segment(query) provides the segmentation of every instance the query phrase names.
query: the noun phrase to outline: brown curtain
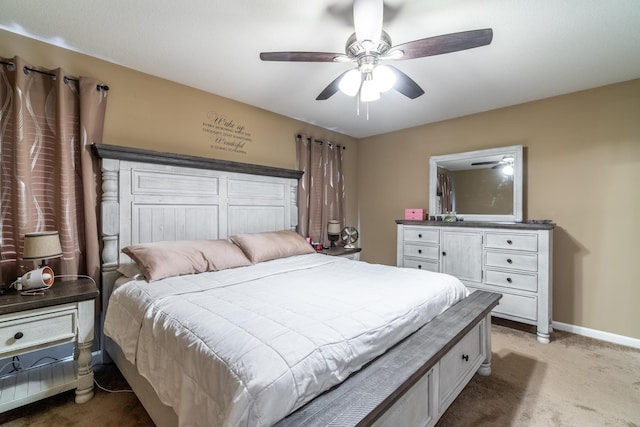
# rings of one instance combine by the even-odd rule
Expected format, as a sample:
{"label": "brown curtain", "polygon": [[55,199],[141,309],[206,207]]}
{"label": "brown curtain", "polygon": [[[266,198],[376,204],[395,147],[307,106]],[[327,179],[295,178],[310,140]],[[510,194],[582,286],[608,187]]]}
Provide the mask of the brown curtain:
{"label": "brown curtain", "polygon": [[305,237],[310,236],[314,242],[328,244],[327,231],[328,220],[337,219],[343,228],[346,224],[343,165],[344,153],[343,147],[331,142],[317,139],[303,135],[296,135],[296,168],[304,172],[298,188],[299,221],[298,230]]}
{"label": "brown curtain", "polygon": [[82,77],[78,79],[68,77],[62,69],[46,70],[26,65],[20,57],[9,59],[0,58],[0,189],[1,197],[0,230],[1,234],[0,261],[3,282],[8,285],[18,276],[35,267],[34,263],[22,261],[24,234],[30,232],[58,230],[64,257],[48,261],[58,276],[82,274],[90,275],[98,282],[100,268],[96,194],[97,190],[96,165],[90,150],[92,142],[101,142],[108,88],[95,79]]}

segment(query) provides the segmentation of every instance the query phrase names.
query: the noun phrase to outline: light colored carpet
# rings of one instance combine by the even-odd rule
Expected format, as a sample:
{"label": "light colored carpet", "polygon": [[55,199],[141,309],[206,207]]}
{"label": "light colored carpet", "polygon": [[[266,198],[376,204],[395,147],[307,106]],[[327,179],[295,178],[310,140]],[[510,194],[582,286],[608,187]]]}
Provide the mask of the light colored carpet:
{"label": "light colored carpet", "polygon": [[[476,375],[439,421],[438,427],[461,426],[611,426],[640,427],[640,350],[623,347],[559,331],[553,332],[551,344],[546,345],[538,343],[530,328],[496,319],[492,331],[492,374],[489,378]],[[7,426],[110,426],[119,427],[154,425],[134,395],[130,393],[111,394],[97,389],[93,400],[81,405],[74,404],[72,391],[0,415],[0,424]],[[117,370],[109,366],[96,369],[96,378],[101,385],[110,388],[121,388],[127,386]]]}

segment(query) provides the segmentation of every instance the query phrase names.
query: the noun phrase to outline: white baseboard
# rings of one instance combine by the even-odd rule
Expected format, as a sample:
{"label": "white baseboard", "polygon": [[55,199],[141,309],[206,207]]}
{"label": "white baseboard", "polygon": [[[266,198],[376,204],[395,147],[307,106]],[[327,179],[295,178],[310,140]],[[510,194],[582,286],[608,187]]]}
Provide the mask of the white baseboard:
{"label": "white baseboard", "polygon": [[615,334],[606,332],[583,327],[564,323],[555,321],[552,321],[552,328],[572,333],[613,343],[638,349],[640,349],[640,339],[633,338]]}

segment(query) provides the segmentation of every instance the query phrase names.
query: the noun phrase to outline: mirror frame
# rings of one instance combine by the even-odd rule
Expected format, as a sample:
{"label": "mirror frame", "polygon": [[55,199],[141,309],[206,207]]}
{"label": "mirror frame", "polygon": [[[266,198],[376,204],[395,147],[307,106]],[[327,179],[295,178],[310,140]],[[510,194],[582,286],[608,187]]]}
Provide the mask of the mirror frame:
{"label": "mirror frame", "polygon": [[451,154],[435,156],[430,157],[429,186],[429,216],[443,216],[443,214],[434,212],[437,205],[437,171],[438,167],[442,167],[446,169],[447,162],[472,161],[482,161],[490,157],[510,155],[514,157],[513,192],[513,214],[502,214],[498,215],[480,214],[460,214],[456,213],[456,217],[471,221],[504,222],[523,222],[523,178],[524,174],[523,165],[523,145],[510,146]]}

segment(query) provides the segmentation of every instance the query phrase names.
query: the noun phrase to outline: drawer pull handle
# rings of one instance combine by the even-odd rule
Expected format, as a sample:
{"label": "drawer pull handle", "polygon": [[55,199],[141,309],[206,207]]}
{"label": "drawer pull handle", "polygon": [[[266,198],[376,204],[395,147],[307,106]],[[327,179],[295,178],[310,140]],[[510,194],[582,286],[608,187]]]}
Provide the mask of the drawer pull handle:
{"label": "drawer pull handle", "polygon": [[446,252],[444,250],[442,253],[443,256],[446,256]]}
{"label": "drawer pull handle", "polygon": [[512,283],[512,279],[509,277],[508,276],[506,280],[508,283]]}
{"label": "drawer pull handle", "polygon": [[466,362],[470,361],[469,360],[469,355],[463,354],[462,357],[462,359]]}
{"label": "drawer pull handle", "polygon": [[511,241],[513,240],[508,239],[507,242],[510,246],[513,242]]}
{"label": "drawer pull handle", "polygon": [[418,234],[418,237],[421,238],[422,238],[422,234]]}
{"label": "drawer pull handle", "polygon": [[422,269],[422,266],[420,265],[418,265],[418,269]]}
{"label": "drawer pull handle", "polygon": [[14,339],[18,340],[19,339],[20,339],[25,335],[21,332],[17,332],[14,336]]}
{"label": "drawer pull handle", "polygon": [[508,258],[507,261],[509,264],[512,264],[513,260],[512,262],[512,259]]}
{"label": "drawer pull handle", "polygon": [[418,249],[418,253],[421,254],[422,254],[422,250],[420,249]]}

